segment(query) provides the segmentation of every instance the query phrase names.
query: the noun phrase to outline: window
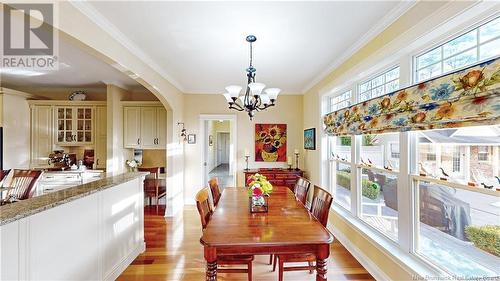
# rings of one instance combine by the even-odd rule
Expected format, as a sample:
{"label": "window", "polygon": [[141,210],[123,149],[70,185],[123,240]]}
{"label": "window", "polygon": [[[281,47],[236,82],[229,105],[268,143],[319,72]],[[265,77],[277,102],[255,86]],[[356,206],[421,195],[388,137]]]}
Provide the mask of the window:
{"label": "window", "polygon": [[452,165],[452,171],[455,172],[460,172],[460,167],[461,159],[460,150],[457,146],[454,150],[453,154]]}
{"label": "window", "polygon": [[330,98],[330,112],[333,112],[346,107],[350,106],[351,102],[350,101],[352,93],[352,91],[350,90],[338,95]]}
{"label": "window", "polygon": [[429,161],[435,161],[436,159],[436,154],[434,153],[427,153],[426,156],[426,160]]}
{"label": "window", "polygon": [[351,136],[340,136],[338,137],[329,137],[330,147],[330,177],[330,189],[336,199],[334,202],[349,211],[351,207],[351,163],[350,165],[351,157]]}
{"label": "window", "polygon": [[[363,135],[361,143],[360,157],[361,179],[361,183],[359,187],[362,197],[360,215],[361,219],[391,239],[398,240],[398,218],[397,195],[397,180],[399,164],[399,133],[386,133],[388,134],[367,135]],[[387,148],[391,150],[390,159],[385,152]],[[394,150],[398,157],[391,157]]]}
{"label": "window", "polygon": [[399,72],[400,68],[398,66],[368,81],[363,83],[358,86],[358,101],[360,102],[374,98],[397,90],[399,89]]}
{"label": "window", "polygon": [[[497,153],[493,157],[499,158],[500,125],[492,126],[469,127],[449,129],[422,131],[417,133],[417,153],[420,163],[427,172],[427,176],[412,175],[413,186],[416,190],[416,203],[414,212],[416,217],[415,250],[416,254],[438,267],[462,279],[497,276],[500,274],[499,266],[500,258],[493,248],[485,246],[484,240],[488,233],[493,233],[498,230],[500,222],[499,202],[496,188],[500,188],[500,184],[497,178],[500,172],[495,163],[485,162],[480,162],[481,152]],[[426,155],[432,150],[436,154],[435,160],[427,160]],[[439,168],[443,169],[450,176],[446,180],[442,180],[443,175]],[[483,146],[470,145],[479,142],[487,144]]]}
{"label": "window", "polygon": [[488,161],[489,159],[489,147],[487,146],[478,146],[478,161]]}
{"label": "window", "polygon": [[439,46],[416,57],[415,62],[415,81],[418,82],[429,79],[448,72],[500,55],[500,17],[493,20],[473,30],[459,36]]}
{"label": "window", "polygon": [[392,143],[391,142],[390,147],[391,158],[400,158],[399,145],[400,144],[396,144]]}

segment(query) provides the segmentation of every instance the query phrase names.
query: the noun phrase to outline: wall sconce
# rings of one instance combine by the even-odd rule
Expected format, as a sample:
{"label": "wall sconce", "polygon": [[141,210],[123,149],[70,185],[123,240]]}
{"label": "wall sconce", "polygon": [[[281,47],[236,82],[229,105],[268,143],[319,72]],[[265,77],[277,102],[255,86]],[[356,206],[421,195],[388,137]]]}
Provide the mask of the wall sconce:
{"label": "wall sconce", "polygon": [[180,132],[180,140],[184,141],[185,143],[187,140],[187,133],[185,128],[185,124],[182,122],[178,122],[177,125],[182,125],[182,128]]}

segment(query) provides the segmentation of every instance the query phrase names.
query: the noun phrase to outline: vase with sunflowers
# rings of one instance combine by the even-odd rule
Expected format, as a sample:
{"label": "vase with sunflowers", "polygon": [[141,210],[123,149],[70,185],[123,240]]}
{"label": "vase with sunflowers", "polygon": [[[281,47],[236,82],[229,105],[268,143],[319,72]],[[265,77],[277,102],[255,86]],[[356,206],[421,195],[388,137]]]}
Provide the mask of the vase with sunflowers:
{"label": "vase with sunflowers", "polygon": [[260,174],[256,173],[248,178],[247,181],[249,200],[250,200],[249,205],[250,212],[254,213],[261,212],[268,212],[268,198],[273,189],[271,184],[266,177]]}

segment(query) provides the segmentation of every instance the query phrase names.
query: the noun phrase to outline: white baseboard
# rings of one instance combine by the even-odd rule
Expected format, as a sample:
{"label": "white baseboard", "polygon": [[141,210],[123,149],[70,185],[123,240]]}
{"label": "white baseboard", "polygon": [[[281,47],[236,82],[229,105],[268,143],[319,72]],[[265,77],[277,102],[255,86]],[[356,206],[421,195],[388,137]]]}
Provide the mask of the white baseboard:
{"label": "white baseboard", "polygon": [[138,243],[137,247],[132,250],[122,261],[115,265],[113,269],[104,277],[104,280],[116,280],[119,276],[120,274],[124,272],[127,267],[142,253],[146,251],[146,246],[145,242],[143,242],[139,244]]}
{"label": "white baseboard", "polygon": [[391,278],[383,271],[370,259],[364,255],[360,249],[352,243],[350,241],[347,237],[345,237],[343,233],[333,228],[331,229],[334,236],[353,256],[357,260],[376,280],[385,281],[391,280]]}

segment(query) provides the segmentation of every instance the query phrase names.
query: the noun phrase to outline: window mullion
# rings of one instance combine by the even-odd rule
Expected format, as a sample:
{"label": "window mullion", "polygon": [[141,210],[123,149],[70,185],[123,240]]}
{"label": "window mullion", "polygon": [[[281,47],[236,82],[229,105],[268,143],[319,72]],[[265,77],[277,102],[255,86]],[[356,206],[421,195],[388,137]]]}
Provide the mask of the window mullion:
{"label": "window mullion", "polygon": [[361,196],[358,190],[361,185],[360,181],[361,177],[359,170],[356,165],[359,161],[360,157],[360,152],[362,136],[360,135],[356,135],[351,137],[351,171],[352,175],[351,180],[351,212],[355,217],[359,217],[361,205]]}
{"label": "window mullion", "polygon": [[399,148],[400,152],[398,181],[397,195],[398,215],[398,241],[401,248],[407,252],[410,252],[411,248],[411,225],[412,219],[411,215],[412,213],[411,209],[412,204],[411,199],[411,184],[409,175],[410,175],[412,162],[411,164],[412,155],[417,154],[411,151],[416,148],[410,146],[411,141],[409,132],[399,133]]}

